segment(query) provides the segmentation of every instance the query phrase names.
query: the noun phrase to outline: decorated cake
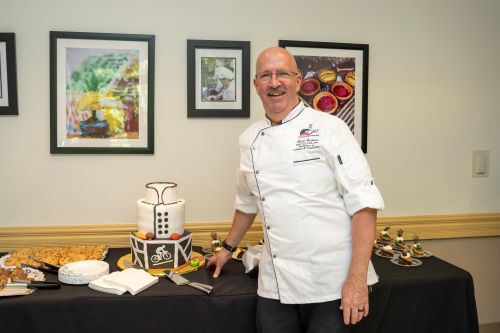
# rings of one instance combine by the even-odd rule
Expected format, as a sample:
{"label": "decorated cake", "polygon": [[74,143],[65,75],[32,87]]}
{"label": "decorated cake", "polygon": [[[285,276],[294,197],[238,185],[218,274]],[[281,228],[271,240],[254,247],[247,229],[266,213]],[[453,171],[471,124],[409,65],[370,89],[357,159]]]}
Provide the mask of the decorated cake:
{"label": "decorated cake", "polygon": [[131,233],[131,249],[132,259],[134,264],[146,269],[171,268],[176,268],[189,262],[191,257],[192,249],[192,233],[184,229],[185,219],[185,200],[177,197],[177,184],[168,182],[158,182],[146,184],[146,190],[145,197],[137,200],[138,220],[138,231]]}

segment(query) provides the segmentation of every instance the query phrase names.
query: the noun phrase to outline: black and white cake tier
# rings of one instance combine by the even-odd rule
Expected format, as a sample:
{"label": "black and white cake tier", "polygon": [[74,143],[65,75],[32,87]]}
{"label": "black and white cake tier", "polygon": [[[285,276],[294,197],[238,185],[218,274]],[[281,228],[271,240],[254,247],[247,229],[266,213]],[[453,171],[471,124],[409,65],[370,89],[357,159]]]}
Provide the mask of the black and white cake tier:
{"label": "black and white cake tier", "polygon": [[184,229],[185,219],[185,200],[177,197],[177,184],[169,182],[156,182],[147,184],[146,187],[145,197],[137,200],[138,218],[138,232],[131,234],[131,241],[132,259],[135,264],[147,269],[160,268],[176,268],[190,261],[192,249],[192,233]]}

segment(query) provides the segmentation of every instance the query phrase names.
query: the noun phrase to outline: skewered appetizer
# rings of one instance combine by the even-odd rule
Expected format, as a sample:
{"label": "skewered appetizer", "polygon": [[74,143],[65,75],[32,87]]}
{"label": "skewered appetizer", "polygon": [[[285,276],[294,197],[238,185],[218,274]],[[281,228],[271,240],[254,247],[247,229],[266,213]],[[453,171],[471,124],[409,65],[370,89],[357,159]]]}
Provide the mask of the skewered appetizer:
{"label": "skewered appetizer", "polygon": [[380,232],[380,237],[379,235],[380,240],[387,242],[393,241],[392,240],[392,239],[389,232],[390,226],[386,226],[383,231]]}
{"label": "skewered appetizer", "polygon": [[419,239],[418,235],[414,235],[413,239],[414,243],[411,249],[411,252],[416,256],[423,256],[425,255],[425,251],[424,251],[422,246],[420,242],[419,243]]}
{"label": "skewered appetizer", "polygon": [[403,233],[404,233],[402,229],[399,229],[395,241],[395,246],[397,249],[406,250],[408,249],[408,245],[404,242]]}

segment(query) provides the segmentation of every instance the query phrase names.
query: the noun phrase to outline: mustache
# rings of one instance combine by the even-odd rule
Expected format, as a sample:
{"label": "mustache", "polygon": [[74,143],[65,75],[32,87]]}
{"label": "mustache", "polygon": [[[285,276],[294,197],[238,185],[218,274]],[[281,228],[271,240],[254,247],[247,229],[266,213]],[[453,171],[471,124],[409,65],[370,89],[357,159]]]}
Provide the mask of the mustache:
{"label": "mustache", "polygon": [[270,88],[267,90],[267,94],[274,94],[285,93],[285,90],[281,88]]}

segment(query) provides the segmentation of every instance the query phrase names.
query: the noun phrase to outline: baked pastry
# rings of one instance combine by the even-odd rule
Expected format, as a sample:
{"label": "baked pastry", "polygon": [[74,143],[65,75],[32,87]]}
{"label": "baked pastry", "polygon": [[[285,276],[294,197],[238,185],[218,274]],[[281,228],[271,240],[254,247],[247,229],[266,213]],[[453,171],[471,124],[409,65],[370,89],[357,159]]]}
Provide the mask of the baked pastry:
{"label": "baked pastry", "polygon": [[344,77],[344,81],[349,84],[353,87],[355,87],[355,71],[351,71],[347,73],[346,73]]}
{"label": "baked pastry", "polygon": [[349,84],[342,82],[337,82],[332,86],[331,91],[340,102],[345,101],[346,101],[352,97],[353,93],[353,88]]}
{"label": "baked pastry", "polygon": [[5,260],[5,265],[12,266],[21,267],[23,263],[26,264],[37,267],[42,265],[30,258],[34,258],[46,262],[55,266],[61,266],[71,262],[83,260],[101,260],[107,252],[107,247],[103,244],[98,244],[98,245],[62,247],[50,247],[28,248],[23,248],[17,249]]}
{"label": "baked pastry", "polygon": [[300,93],[305,96],[312,96],[316,94],[319,90],[320,89],[320,85],[319,81],[314,78],[309,78],[302,81],[300,89]]}
{"label": "baked pastry", "polygon": [[392,241],[393,238],[391,237],[389,232],[390,226],[386,226],[383,231],[380,232],[380,237],[379,235],[380,240],[385,241],[383,242],[388,242]]}
{"label": "baked pastry", "polygon": [[384,245],[380,250],[379,254],[382,256],[389,257],[393,257],[394,253],[394,251],[391,245]]}
{"label": "baked pastry", "polygon": [[317,76],[318,78],[322,83],[331,85],[331,84],[335,83],[337,76],[337,74],[333,68],[326,68],[322,69],[317,72]]}
{"label": "baked pastry", "polygon": [[412,254],[416,256],[423,256],[425,255],[425,251],[424,251],[422,246],[420,242],[419,243],[419,239],[418,235],[415,235],[413,238],[414,243],[411,249]]}
{"label": "baked pastry", "polygon": [[411,266],[413,262],[413,260],[410,254],[406,251],[402,251],[399,256],[398,258],[398,262],[401,264]]}
{"label": "baked pastry", "polygon": [[332,94],[328,92],[320,92],[314,97],[313,104],[314,109],[324,112],[332,114],[337,110],[338,106],[338,102],[335,96]]}

